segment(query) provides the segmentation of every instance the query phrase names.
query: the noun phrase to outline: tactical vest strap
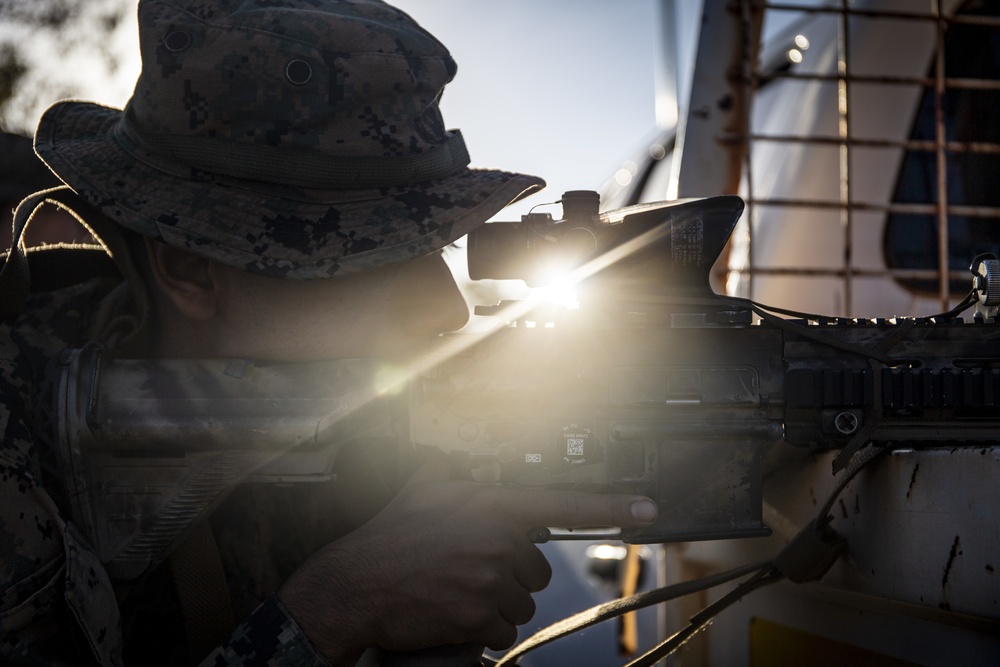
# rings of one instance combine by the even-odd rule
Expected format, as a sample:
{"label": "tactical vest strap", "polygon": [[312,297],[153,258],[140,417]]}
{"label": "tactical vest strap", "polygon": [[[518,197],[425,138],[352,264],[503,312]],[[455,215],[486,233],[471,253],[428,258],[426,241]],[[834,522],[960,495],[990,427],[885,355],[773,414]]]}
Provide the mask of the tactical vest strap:
{"label": "tactical vest strap", "polygon": [[[0,270],[0,320],[7,319],[20,311],[30,293],[64,288],[94,277],[121,275],[131,286],[140,321],[146,322],[150,310],[149,299],[138,271],[134,265],[125,240],[118,225],[95,209],[66,185],[31,194],[19,204],[14,214],[12,246]],[[28,249],[23,241],[24,233],[39,208],[46,204],[54,205],[66,211],[95,238],[96,244],[59,244]]]}

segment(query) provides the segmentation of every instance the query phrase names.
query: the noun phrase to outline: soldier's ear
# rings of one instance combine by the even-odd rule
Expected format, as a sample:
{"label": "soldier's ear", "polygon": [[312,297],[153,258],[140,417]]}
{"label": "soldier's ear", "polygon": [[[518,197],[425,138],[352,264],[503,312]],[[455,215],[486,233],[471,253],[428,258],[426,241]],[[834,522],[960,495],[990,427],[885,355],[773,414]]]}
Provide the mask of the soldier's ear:
{"label": "soldier's ear", "polygon": [[221,291],[223,287],[219,278],[217,264],[211,260],[151,239],[146,239],[146,245],[152,277],[155,283],[155,289],[183,315],[192,320],[203,321],[212,319],[219,311]]}

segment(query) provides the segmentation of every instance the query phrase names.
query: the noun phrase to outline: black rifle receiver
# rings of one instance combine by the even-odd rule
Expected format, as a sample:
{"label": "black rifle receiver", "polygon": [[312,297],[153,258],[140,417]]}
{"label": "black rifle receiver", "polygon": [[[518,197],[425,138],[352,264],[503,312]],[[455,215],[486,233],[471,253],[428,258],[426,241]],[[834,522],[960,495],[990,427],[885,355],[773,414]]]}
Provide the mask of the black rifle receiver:
{"label": "black rifle receiver", "polygon": [[[580,309],[559,314],[528,312],[489,338],[451,357],[416,382],[411,422],[414,442],[467,452],[476,480],[531,486],[636,492],[652,497],[660,507],[656,525],[621,532],[625,542],[648,543],[769,535],[762,519],[762,446],[783,440],[796,445],[836,448],[873,440],[908,446],[995,442],[1000,438],[1000,331],[993,317],[977,317],[971,324],[952,317],[909,319],[777,318],[750,301],[715,295],[708,275],[742,213],[744,203],[736,196],[631,207],[598,216],[596,193],[566,193],[564,221],[528,215],[519,223],[493,223],[469,236],[470,274],[476,278],[522,278],[536,284],[553,263],[579,277]],[[999,272],[994,258],[973,266],[980,295]],[[559,532],[558,538],[593,538],[591,531]]]}

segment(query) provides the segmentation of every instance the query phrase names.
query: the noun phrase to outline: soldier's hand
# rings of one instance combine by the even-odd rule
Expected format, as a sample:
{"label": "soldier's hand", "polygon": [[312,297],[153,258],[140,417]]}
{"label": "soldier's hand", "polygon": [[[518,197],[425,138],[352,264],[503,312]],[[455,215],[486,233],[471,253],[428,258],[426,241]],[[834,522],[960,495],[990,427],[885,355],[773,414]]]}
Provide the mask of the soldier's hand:
{"label": "soldier's hand", "polygon": [[365,648],[376,647],[400,651],[455,644],[476,644],[499,650],[511,646],[516,638],[516,626],[530,620],[536,610],[530,594],[547,586],[552,570],[528,534],[534,527],[555,526],[571,528],[601,526],[639,527],[654,521],[657,508],[647,497],[508,488],[470,482],[447,481],[444,469],[433,463],[420,472],[386,508],[363,527],[319,551],[286,582],[278,595],[317,649],[333,664],[351,664]]}

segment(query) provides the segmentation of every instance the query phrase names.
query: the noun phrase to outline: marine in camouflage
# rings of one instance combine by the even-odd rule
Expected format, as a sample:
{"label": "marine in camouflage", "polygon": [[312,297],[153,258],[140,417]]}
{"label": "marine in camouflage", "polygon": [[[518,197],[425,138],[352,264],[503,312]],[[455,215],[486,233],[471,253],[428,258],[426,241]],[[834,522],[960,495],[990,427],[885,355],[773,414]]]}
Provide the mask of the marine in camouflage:
{"label": "marine in camouflage", "polygon": [[[56,103],[41,119],[35,138],[35,150],[60,179],[103,217],[140,234],[246,270],[283,278],[318,279],[418,257],[454,241],[514,200],[544,185],[536,176],[472,168],[461,134],[444,128],[437,101],[457,69],[446,49],[408,16],[376,0],[140,0],[139,21],[143,71],[125,111],[76,101]],[[195,664],[201,657],[186,634],[168,561],[134,581],[119,577],[73,521],[73,499],[59,467],[52,425],[52,363],[61,352],[95,341],[113,350],[146,320],[125,280],[96,278],[58,290],[32,294],[19,312],[0,321],[0,497],[0,663],[36,665]],[[216,542],[236,628],[203,659],[202,665],[325,665],[274,594],[281,583],[317,549],[371,517],[392,494],[393,484],[372,471],[392,467],[347,450],[338,458],[355,467],[336,484],[278,486],[260,483],[240,485],[212,511],[207,523]],[[0,290],[0,311],[15,311],[28,282],[15,280]],[[22,247],[5,266],[26,265]],[[118,266],[134,282],[138,276]]]}

